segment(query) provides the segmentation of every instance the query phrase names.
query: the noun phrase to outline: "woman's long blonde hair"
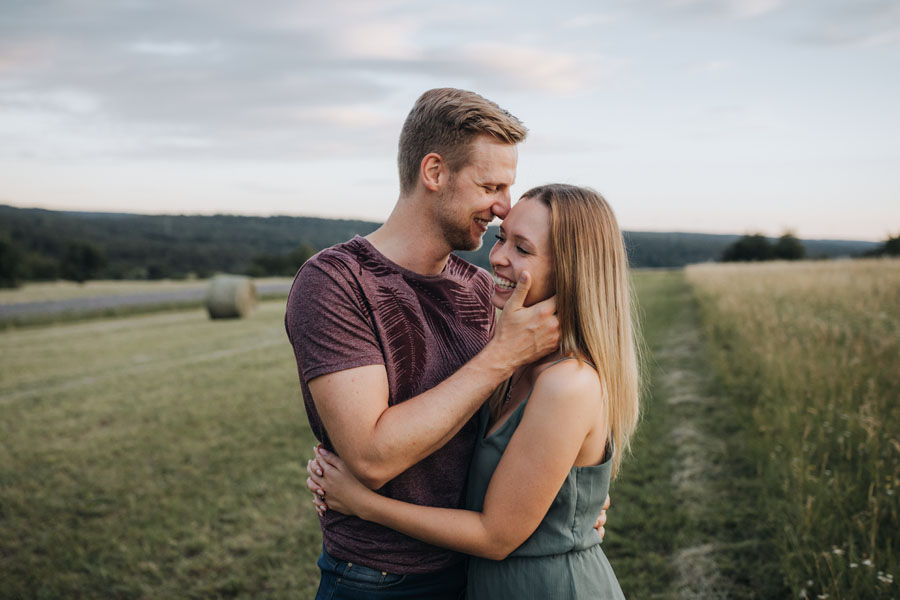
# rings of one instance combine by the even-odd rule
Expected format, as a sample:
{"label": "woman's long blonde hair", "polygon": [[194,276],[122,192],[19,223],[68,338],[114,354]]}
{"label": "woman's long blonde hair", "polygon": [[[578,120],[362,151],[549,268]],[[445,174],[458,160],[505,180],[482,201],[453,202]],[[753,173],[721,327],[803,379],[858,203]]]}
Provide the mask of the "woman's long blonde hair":
{"label": "woman's long blonde hair", "polygon": [[[615,445],[612,461],[612,476],[617,475],[622,459],[629,451],[631,438],[639,420],[641,385],[639,362],[639,331],[633,304],[627,257],[623,238],[613,211],[601,195],[592,189],[562,184],[550,184],[530,189],[521,198],[541,201],[550,208],[550,240],[557,311],[560,324],[560,350],[563,355],[589,361],[597,368],[607,398],[606,407],[608,412],[609,434]],[[503,398],[504,391],[492,397],[492,413]]]}

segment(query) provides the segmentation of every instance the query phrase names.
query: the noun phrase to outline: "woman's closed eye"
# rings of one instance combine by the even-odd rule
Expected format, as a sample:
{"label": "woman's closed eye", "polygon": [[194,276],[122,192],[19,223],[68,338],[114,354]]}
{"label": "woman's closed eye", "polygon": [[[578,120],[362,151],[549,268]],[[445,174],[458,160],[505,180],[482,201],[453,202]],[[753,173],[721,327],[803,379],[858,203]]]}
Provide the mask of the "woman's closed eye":
{"label": "woman's closed eye", "polygon": [[[516,245],[516,249],[520,254],[525,255],[531,255],[532,253],[520,245]],[[497,244],[503,245],[506,241],[504,236],[499,235],[494,235],[497,240]]]}

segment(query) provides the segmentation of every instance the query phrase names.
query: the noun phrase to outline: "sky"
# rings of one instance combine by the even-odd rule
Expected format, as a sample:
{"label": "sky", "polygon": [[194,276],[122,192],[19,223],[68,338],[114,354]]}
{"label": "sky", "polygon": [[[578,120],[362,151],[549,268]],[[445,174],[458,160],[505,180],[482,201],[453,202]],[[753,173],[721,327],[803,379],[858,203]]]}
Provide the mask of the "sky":
{"label": "sky", "polygon": [[612,204],[624,230],[780,234],[789,230],[803,238],[880,240],[900,232],[900,6],[896,0],[661,0],[467,2],[260,0],[0,0],[0,204],[70,210],[184,214],[308,215],[384,221],[397,198],[396,141],[403,121],[419,94],[437,86],[475,90],[518,116],[531,132],[520,148],[515,197],[535,185],[556,181],[594,187]]}

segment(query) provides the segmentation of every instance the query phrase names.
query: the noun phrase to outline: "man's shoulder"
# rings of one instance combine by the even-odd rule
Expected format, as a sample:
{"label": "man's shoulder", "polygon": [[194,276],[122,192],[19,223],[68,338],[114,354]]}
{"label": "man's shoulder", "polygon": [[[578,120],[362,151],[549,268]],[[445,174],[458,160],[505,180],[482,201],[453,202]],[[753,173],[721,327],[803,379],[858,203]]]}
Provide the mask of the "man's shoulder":
{"label": "man's shoulder", "polygon": [[340,271],[352,268],[359,264],[363,246],[359,241],[358,235],[349,240],[324,249],[320,251],[306,261],[301,269],[301,271],[308,266],[316,268],[320,270],[327,271],[336,270]]}
{"label": "man's shoulder", "polygon": [[288,310],[299,302],[306,304],[310,298],[323,298],[331,294],[345,294],[359,285],[356,281],[359,269],[359,245],[357,237],[320,251],[306,261],[296,273],[288,298]]}

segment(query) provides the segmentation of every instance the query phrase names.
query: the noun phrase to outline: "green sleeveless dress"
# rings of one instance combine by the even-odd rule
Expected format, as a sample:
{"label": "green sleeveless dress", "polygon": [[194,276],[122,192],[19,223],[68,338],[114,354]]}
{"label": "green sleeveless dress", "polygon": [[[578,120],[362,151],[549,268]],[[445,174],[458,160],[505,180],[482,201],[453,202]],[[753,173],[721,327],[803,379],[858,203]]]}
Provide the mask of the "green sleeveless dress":
{"label": "green sleeveless dress", "polygon": [[[604,462],[595,466],[573,467],[543,520],[533,534],[504,560],[496,561],[475,557],[469,557],[466,600],[589,599],[594,600],[625,599],[610,565],[601,549],[601,539],[593,526],[608,493],[610,481],[612,448],[608,446]],[[481,511],[491,477],[504,451],[521,420],[532,391],[495,433],[485,437],[489,419],[488,407],[483,405],[480,415],[480,434],[470,469],[466,494],[466,510]]]}

